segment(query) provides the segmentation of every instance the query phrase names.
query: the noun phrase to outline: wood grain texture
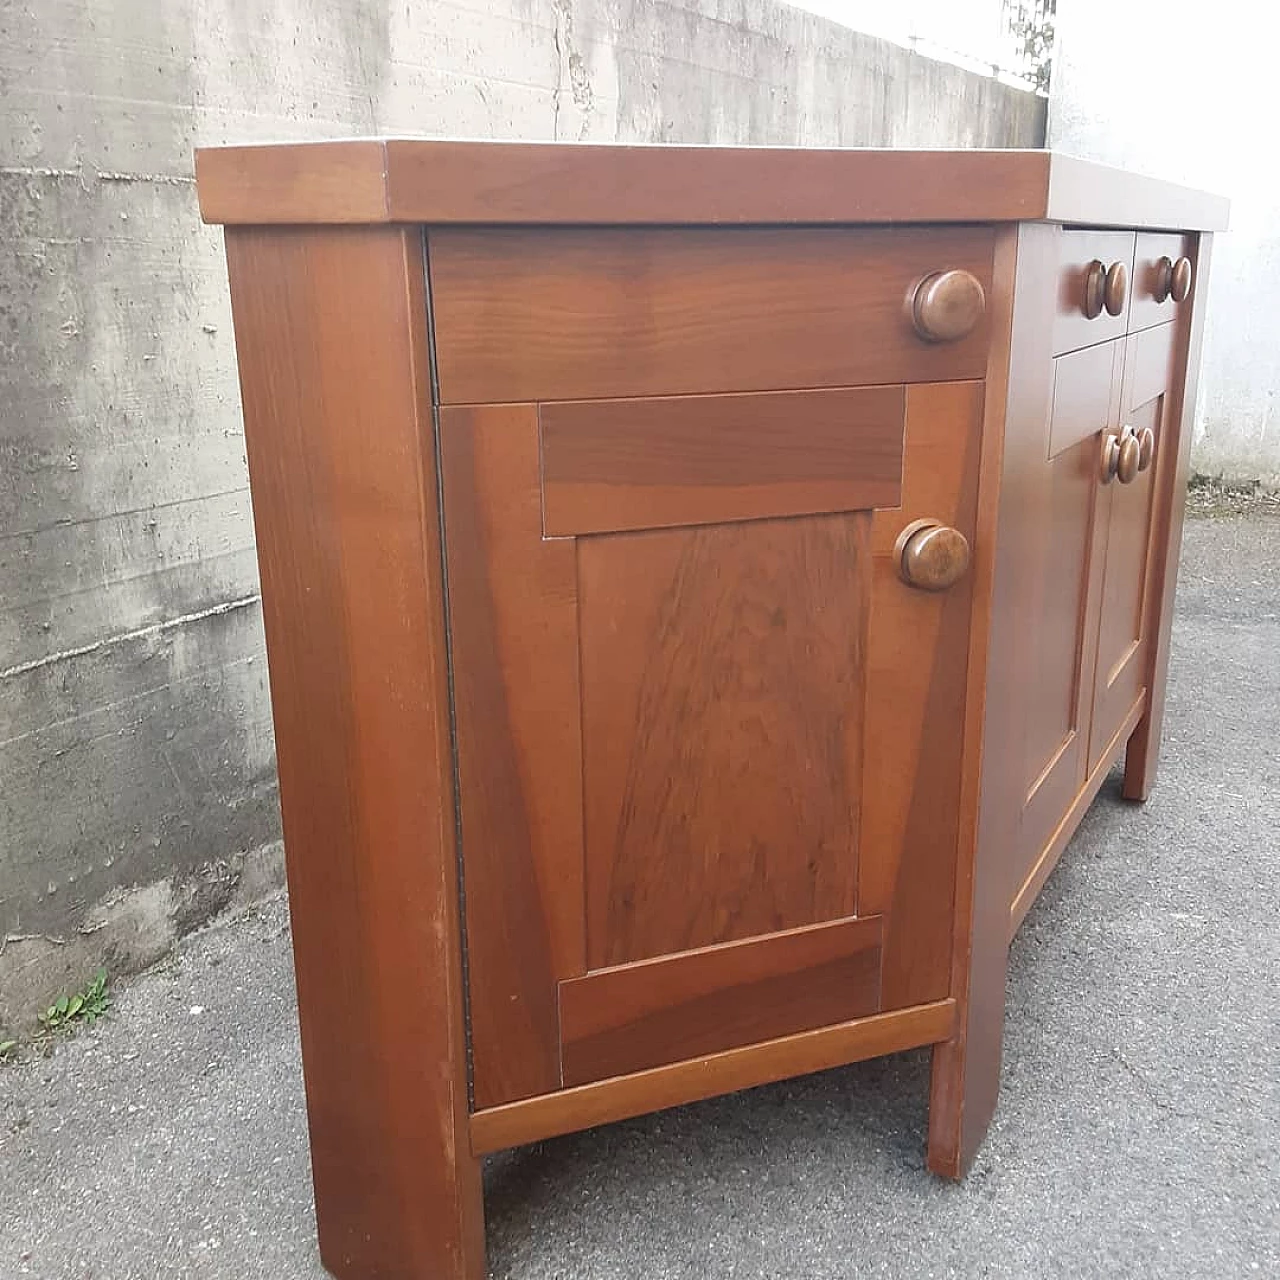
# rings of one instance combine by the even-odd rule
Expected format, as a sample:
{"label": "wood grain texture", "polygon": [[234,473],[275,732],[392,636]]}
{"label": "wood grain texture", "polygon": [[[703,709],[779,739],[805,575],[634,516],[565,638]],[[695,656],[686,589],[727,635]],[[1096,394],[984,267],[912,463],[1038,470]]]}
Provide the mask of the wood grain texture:
{"label": "wood grain texture", "polygon": [[617,1076],[865,1016],[880,1011],[881,920],[875,916],[829,923],[597,971],[559,985],[564,1081],[567,1086]]}
{"label": "wood grain texture", "polygon": [[584,762],[588,965],[594,969],[855,914],[865,632],[870,588],[869,513],[583,538],[578,545]]}
{"label": "wood grain texture", "polygon": [[902,508],[876,512],[873,519],[874,576],[867,655],[858,902],[861,913],[886,913],[882,1007],[894,1008],[941,998],[949,992],[962,750],[964,741],[972,576],[941,593],[913,590],[899,576],[893,547],[902,529],[916,519],[932,518],[960,530],[974,544],[983,401],[982,383],[964,383],[909,387]]}
{"label": "wood grain texture", "polygon": [[[1156,300],[1155,292],[1160,279],[1160,262],[1163,257],[1175,262],[1180,256],[1192,256],[1195,237],[1181,234],[1144,232],[1138,234],[1136,239],[1129,323],[1130,332],[1175,320],[1191,304],[1189,298],[1178,304],[1170,295],[1160,301]],[[1193,275],[1192,291],[1194,295],[1196,283]]]}
{"label": "wood grain texture", "polygon": [[1053,323],[1058,267],[1057,229],[1042,225],[1025,225],[1002,232],[996,247],[992,321],[993,339],[987,374],[974,548],[967,704],[983,712],[966,720],[961,787],[951,986],[957,1005],[957,1032],[935,1048],[931,1081],[928,1165],[941,1176],[958,1177],[971,1165],[993,1115],[998,1098],[1008,952],[1006,935],[1020,790],[1021,735],[1019,657],[1025,646],[1020,606],[1018,566],[1028,512],[1021,477],[1043,466],[1049,406]]}
{"label": "wood grain texture", "polygon": [[1088,224],[1219,230],[1226,226],[1227,202],[1220,197],[1046,151],[896,151],[887,149],[639,146],[391,138],[198,150],[196,160],[202,214],[208,222],[348,222],[554,224],[966,223],[1041,220]]}
{"label": "wood grain texture", "polygon": [[899,504],[901,488],[905,392],[900,386],[837,390],[555,403],[540,408],[545,533],[550,536],[727,522],[754,518],[856,510]]}
{"label": "wood grain texture", "polygon": [[[1059,262],[1056,293],[1057,302],[1052,341],[1053,355],[1059,355],[1107,340],[1123,337],[1127,329],[1129,304],[1132,297],[1132,271],[1136,236],[1130,231],[1089,231],[1070,229],[1057,231]],[[1115,262],[1121,262],[1128,273],[1130,285],[1125,307],[1119,315],[1112,316],[1106,310],[1091,319],[1082,310],[1088,267],[1096,260],[1108,267]]]}
{"label": "wood grain texture", "polygon": [[582,816],[575,547],[572,540],[542,540],[537,413],[533,405],[441,410],[440,422],[467,932],[474,1099],[482,1107],[557,1088],[561,1084],[555,982],[584,971]]}
{"label": "wood grain texture", "polygon": [[482,1154],[800,1075],[946,1040],[955,1033],[956,1003],[950,999],[906,1010],[890,1012],[580,1086],[549,1095],[474,1113],[470,1124],[472,1151]]}
{"label": "wood grain texture", "polygon": [[1123,371],[1125,344],[1121,338],[1058,357],[1054,362],[1053,401],[1050,414],[1047,456],[1051,459],[1091,437],[1098,435],[1114,422]]}
{"label": "wood grain texture", "polygon": [[1199,375],[1204,319],[1207,306],[1212,236],[1199,236],[1191,254],[1194,263],[1193,292],[1183,309],[1175,330],[1175,377],[1165,414],[1162,470],[1158,482],[1158,505],[1153,527],[1153,553],[1149,596],[1151,610],[1147,709],[1128,744],[1123,795],[1132,800],[1146,800],[1154,784],[1163,719],[1175,588],[1185,506],[1185,496]]}
{"label": "wood grain texture", "polygon": [[591,229],[541,227],[516,229],[438,228],[429,233],[441,398],[446,403],[565,400],[787,390],[981,377],[989,332],[985,319],[965,339],[950,343],[926,343],[913,330],[905,302],[916,283],[933,270],[968,270],[989,287],[993,231],[983,227],[877,228]]}
{"label": "wood grain texture", "polygon": [[[356,1280],[375,1275],[481,1278],[485,1275],[480,1172],[467,1143],[466,1068],[446,664],[421,240],[411,231],[377,229],[229,232],[227,245],[269,658],[321,1258],[333,1275]],[[413,989],[413,1017],[405,1017],[405,986]]]}

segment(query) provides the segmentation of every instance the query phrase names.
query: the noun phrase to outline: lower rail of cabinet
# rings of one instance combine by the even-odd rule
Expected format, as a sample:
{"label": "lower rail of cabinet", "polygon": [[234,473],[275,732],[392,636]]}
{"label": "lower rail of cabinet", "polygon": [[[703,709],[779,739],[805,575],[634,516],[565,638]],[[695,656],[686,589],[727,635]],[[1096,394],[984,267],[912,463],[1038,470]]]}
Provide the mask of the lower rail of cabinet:
{"label": "lower rail of cabinet", "polygon": [[948,999],[880,1014],[570,1088],[477,1111],[469,1118],[472,1153],[482,1154],[873,1057],[951,1040],[956,1032],[956,1002]]}

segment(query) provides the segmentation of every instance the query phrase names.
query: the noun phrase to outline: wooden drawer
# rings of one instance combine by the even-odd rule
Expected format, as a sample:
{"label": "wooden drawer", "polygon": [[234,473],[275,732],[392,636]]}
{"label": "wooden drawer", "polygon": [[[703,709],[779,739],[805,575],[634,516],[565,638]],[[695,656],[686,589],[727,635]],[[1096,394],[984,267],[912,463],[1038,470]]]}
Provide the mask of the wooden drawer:
{"label": "wooden drawer", "polygon": [[[1136,240],[1130,304],[1129,331],[1136,332],[1174,319],[1190,299],[1191,293],[1179,304],[1168,292],[1168,273],[1172,264],[1182,257],[1192,258],[1194,250],[1194,237],[1171,233],[1139,233]],[[1193,275],[1191,290],[1194,294],[1195,283]]]}
{"label": "wooden drawer", "polygon": [[440,393],[442,403],[495,403],[761,391],[976,379],[984,377],[990,324],[987,316],[962,340],[934,343],[916,335],[907,305],[916,285],[931,272],[960,268],[975,275],[990,295],[994,230],[964,226],[915,228],[439,228],[427,233]]}
{"label": "wooden drawer", "polygon": [[[1058,355],[1124,335],[1127,331],[1133,272],[1135,237],[1132,231],[1063,230],[1060,235],[1058,282],[1053,335],[1053,354]],[[1092,318],[1086,313],[1086,296],[1090,271],[1096,262],[1106,268],[1118,263],[1123,266],[1129,282],[1119,313],[1113,316],[1104,308]]]}

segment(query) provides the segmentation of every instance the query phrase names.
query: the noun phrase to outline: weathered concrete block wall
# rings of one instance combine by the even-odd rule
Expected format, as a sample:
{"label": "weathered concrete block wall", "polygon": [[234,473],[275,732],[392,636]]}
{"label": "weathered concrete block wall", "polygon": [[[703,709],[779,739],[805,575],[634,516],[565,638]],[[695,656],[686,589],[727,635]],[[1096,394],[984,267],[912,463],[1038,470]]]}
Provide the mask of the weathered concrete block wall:
{"label": "weathered concrete block wall", "polygon": [[0,956],[0,1025],[17,1017],[23,1002],[104,953],[118,966],[147,960],[233,893],[246,859],[266,849],[266,875],[279,834],[273,751],[232,335],[219,232],[198,223],[191,154],[197,144],[381,132],[499,137],[835,145],[1040,146],[1043,101],[766,0],[464,0],[460,3],[290,0],[11,0],[0,11],[0,780],[0,935],[13,938]]}

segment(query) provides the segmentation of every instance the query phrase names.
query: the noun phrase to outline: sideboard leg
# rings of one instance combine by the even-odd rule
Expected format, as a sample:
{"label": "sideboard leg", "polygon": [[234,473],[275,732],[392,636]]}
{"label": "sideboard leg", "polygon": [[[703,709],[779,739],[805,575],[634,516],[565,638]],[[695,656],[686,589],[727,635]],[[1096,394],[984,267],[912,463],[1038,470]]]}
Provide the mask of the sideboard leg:
{"label": "sideboard leg", "polygon": [[927,1163],[932,1172],[951,1178],[962,1178],[971,1166],[993,1116],[999,1092],[1008,948],[1003,933],[974,951],[967,998],[961,1001],[957,1035],[952,1040],[936,1045],[933,1049]]}
{"label": "sideboard leg", "polygon": [[1144,803],[1150,795],[1155,779],[1160,732],[1160,725],[1154,721],[1149,711],[1141,720],[1127,742],[1122,793],[1125,799]]}

